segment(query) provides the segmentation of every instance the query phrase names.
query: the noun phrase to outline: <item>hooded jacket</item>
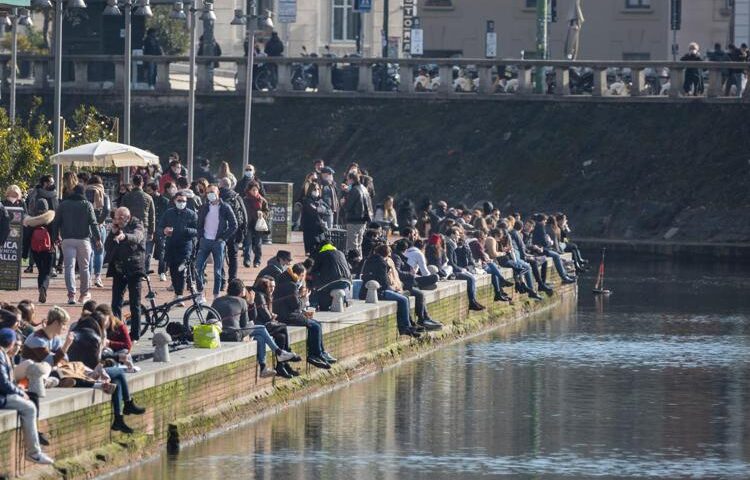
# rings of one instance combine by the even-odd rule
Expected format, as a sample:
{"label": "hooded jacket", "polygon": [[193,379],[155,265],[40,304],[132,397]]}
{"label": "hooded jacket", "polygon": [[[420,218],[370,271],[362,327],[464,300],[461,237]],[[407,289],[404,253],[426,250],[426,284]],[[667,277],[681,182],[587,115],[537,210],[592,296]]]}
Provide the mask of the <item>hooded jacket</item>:
{"label": "hooded jacket", "polygon": [[321,247],[318,251],[313,254],[314,263],[310,273],[312,277],[311,286],[316,289],[323,289],[328,285],[338,281],[345,280],[351,282],[352,278],[350,269],[344,253],[337,250],[332,244],[328,243]]}
{"label": "hooded jacket", "polygon": [[298,295],[298,290],[297,279],[293,278],[289,269],[278,276],[276,280],[277,284],[273,297],[273,312],[277,314],[278,320],[284,323],[297,323],[305,320],[304,314],[302,313],[303,305]]}
{"label": "hooded jacket", "polygon": [[284,268],[276,257],[272,257],[267,261],[267,266],[262,269],[258,274],[258,278],[265,276],[271,277],[276,280],[280,274],[284,272]]}
{"label": "hooded jacket", "polygon": [[121,229],[126,238],[120,242],[115,242],[116,234],[111,234],[107,236],[105,247],[106,256],[104,261],[108,264],[107,276],[112,277],[116,275],[139,275],[145,273],[145,231],[140,221],[137,217],[131,216],[130,221]]}
{"label": "hooded jacket", "polygon": [[52,239],[60,237],[64,240],[69,239],[89,239],[100,240],[98,225],[93,207],[80,193],[74,192],[67,196],[59,205],[56,211],[55,218],[52,229],[53,230]]}
{"label": "hooded jacket", "polygon": [[153,199],[139,187],[135,187],[123,197],[122,206],[127,207],[130,211],[131,215],[139,219],[142,223],[148,237],[153,235],[155,228],[155,209]]}
{"label": "hooded jacket", "polygon": [[175,263],[184,261],[191,254],[193,247],[193,242],[198,233],[197,226],[198,218],[195,212],[186,208],[181,211],[175,207],[171,207],[165,212],[160,221],[158,228],[158,232],[163,232],[165,227],[172,227],[173,229],[171,236],[165,236],[165,260],[170,263]]}

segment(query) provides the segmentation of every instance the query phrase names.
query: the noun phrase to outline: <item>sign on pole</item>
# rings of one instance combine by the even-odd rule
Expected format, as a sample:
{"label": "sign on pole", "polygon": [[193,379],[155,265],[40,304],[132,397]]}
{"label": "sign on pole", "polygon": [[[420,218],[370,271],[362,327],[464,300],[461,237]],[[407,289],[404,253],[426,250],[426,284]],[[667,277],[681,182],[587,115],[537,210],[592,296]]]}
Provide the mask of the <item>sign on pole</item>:
{"label": "sign on pole", "polygon": [[682,4],[682,0],[671,0],[670,5],[671,30],[675,31],[679,31],[681,28],[681,20]]}
{"label": "sign on pole", "polygon": [[402,51],[406,53],[411,53],[412,49],[412,30],[414,26],[414,18],[416,15],[416,0],[403,0],[402,38]]}
{"label": "sign on pole", "polygon": [[495,22],[492,20],[488,20],[486,30],[486,49],[485,56],[488,58],[495,58],[497,55],[497,34],[495,31]]}
{"label": "sign on pole", "polygon": [[355,0],[353,11],[361,13],[367,13],[371,12],[372,8],[372,0]]}
{"label": "sign on pole", "polygon": [[295,23],[297,14],[297,0],[278,0],[277,18],[280,23]]}
{"label": "sign on pole", "polygon": [[16,207],[5,207],[10,219],[10,231],[4,244],[0,245],[0,290],[19,290],[21,285],[21,263],[23,239],[23,229],[22,225],[23,215],[23,209]]}
{"label": "sign on pole", "polygon": [[423,30],[421,27],[421,21],[419,17],[414,17],[412,25],[413,25],[411,32],[411,44],[410,55],[423,55],[423,49],[424,45],[423,38]]}

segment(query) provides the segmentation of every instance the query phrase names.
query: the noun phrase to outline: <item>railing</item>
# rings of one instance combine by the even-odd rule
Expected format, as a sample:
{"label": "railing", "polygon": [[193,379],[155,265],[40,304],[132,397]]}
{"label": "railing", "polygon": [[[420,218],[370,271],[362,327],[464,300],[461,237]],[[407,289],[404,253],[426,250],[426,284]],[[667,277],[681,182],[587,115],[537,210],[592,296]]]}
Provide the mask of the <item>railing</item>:
{"label": "railing", "polygon": [[[750,64],[723,62],[671,62],[557,61],[505,59],[492,60],[460,59],[409,59],[300,57],[296,58],[257,58],[254,67],[254,88],[265,95],[328,95],[346,92],[387,96],[475,96],[489,98],[523,97],[630,98],[666,97],[673,99],[691,97],[720,98],[750,101],[749,89],[742,91],[743,77],[750,68]],[[82,55],[64,57],[64,88],[76,91],[120,92],[124,84],[122,56]],[[201,93],[243,94],[246,82],[246,57],[197,57],[197,89]],[[138,73],[150,63],[156,65],[156,83],[149,87],[142,72],[133,84],[133,90],[153,90],[162,94],[185,91],[188,85],[186,56],[143,56],[132,58]],[[22,75],[18,85],[19,91],[41,91],[52,88],[52,56],[18,55]],[[7,87],[9,55],[0,55],[3,88]]]}

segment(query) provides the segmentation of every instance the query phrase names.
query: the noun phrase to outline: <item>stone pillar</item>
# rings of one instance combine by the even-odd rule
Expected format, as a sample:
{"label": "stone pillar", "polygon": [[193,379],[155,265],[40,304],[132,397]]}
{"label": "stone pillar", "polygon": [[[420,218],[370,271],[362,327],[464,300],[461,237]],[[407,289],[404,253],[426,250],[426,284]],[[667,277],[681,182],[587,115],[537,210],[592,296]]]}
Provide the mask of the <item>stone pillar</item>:
{"label": "stone pillar", "polygon": [[46,77],[48,61],[46,60],[35,60],[32,62],[33,84],[34,88],[46,88],[47,84]]}
{"label": "stone pillar", "polygon": [[683,91],[684,81],[684,77],[685,69],[683,68],[670,67],[670,85],[669,96],[673,98],[677,98],[681,96]]}
{"label": "stone pillar", "polygon": [[607,68],[593,68],[594,81],[594,85],[592,93],[593,96],[598,97],[604,96],[608,88],[607,79]]}
{"label": "stone pillar", "polygon": [[522,94],[529,94],[533,93],[532,72],[530,67],[526,66],[518,66],[518,77],[519,87],[518,91]]}
{"label": "stone pillar", "polygon": [[721,70],[713,68],[709,70],[709,76],[707,92],[707,96],[714,98],[722,95],[722,79]]}
{"label": "stone pillar", "polygon": [[401,64],[399,69],[400,81],[399,91],[402,93],[414,93],[414,77],[412,65],[407,65]]}
{"label": "stone pillar", "polygon": [[271,237],[274,244],[286,244],[291,243],[292,221],[292,206],[293,184],[285,182],[263,182],[266,192],[265,197],[269,204],[269,216],[268,221],[271,232]]}
{"label": "stone pillar", "polygon": [[479,82],[478,91],[480,95],[490,95],[494,93],[494,86],[492,80],[492,67],[487,65],[483,65],[478,67],[478,74]]}
{"label": "stone pillar", "polygon": [[235,63],[237,76],[236,74],[237,82],[236,87],[236,91],[241,92],[245,91],[246,78],[247,74],[246,64],[247,58],[245,62],[240,61]]}
{"label": "stone pillar", "polygon": [[374,88],[372,78],[372,66],[369,64],[363,63],[359,64],[358,73],[359,71],[358,80],[357,91],[365,93],[369,93],[374,91]]}
{"label": "stone pillar", "polygon": [[115,66],[115,74],[114,85],[116,89],[122,90],[124,87],[124,65],[120,62],[116,62],[114,66]]}
{"label": "stone pillar", "polygon": [[568,95],[570,91],[569,71],[567,67],[555,67],[555,96],[561,96]]}
{"label": "stone pillar", "polygon": [[333,92],[332,77],[332,64],[318,64],[318,91],[324,93],[328,93]]}
{"label": "stone pillar", "polygon": [[438,93],[448,95],[454,94],[455,92],[453,86],[453,70],[451,65],[447,64],[439,64],[439,70],[440,84],[438,89]]}
{"label": "stone pillar", "polygon": [[80,61],[74,61],[74,83],[75,87],[82,89],[86,89],[88,85],[88,63]]}
{"label": "stone pillar", "polygon": [[155,90],[160,91],[171,91],[171,84],[169,72],[170,66],[170,62],[159,62],[156,64],[157,68],[157,75],[156,79]]}
{"label": "stone pillar", "polygon": [[282,92],[287,92],[293,90],[292,81],[292,69],[290,63],[280,63],[276,64],[278,75],[278,79],[277,83],[276,90]]}
{"label": "stone pillar", "polygon": [[632,85],[630,91],[630,96],[635,97],[642,96],[645,90],[645,73],[642,69],[638,68],[632,68],[631,71],[631,77]]}
{"label": "stone pillar", "polygon": [[208,63],[197,63],[196,68],[197,73],[196,77],[196,92],[209,92],[213,91],[213,79],[212,68],[210,68]]}

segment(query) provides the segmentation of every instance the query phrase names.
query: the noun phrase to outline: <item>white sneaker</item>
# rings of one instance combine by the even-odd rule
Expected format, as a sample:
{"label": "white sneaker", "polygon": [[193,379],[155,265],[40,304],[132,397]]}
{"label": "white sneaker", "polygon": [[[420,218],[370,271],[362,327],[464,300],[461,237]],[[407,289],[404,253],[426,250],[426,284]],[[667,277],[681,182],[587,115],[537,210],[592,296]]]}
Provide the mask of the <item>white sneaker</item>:
{"label": "white sneaker", "polygon": [[282,350],[280,354],[277,355],[277,361],[280,362],[285,362],[295,358],[295,354],[287,351]]}
{"label": "white sneaker", "polygon": [[102,279],[100,275],[97,275],[95,280],[94,285],[99,288],[102,288],[104,285]]}
{"label": "white sneaker", "polygon": [[260,373],[260,377],[263,378],[271,378],[275,376],[276,376],[276,372],[268,367],[264,367],[261,371]]}
{"label": "white sneaker", "polygon": [[60,381],[57,377],[49,377],[44,381],[45,385],[45,388],[53,388],[58,386]]}
{"label": "white sneaker", "polygon": [[197,297],[196,302],[196,303],[201,304],[206,304],[208,303],[206,297],[202,294],[201,294]]}
{"label": "white sneaker", "polygon": [[[183,307],[185,306],[184,302],[180,301],[174,305],[178,307]],[[174,301],[176,301],[181,298],[180,296],[176,295],[174,297]]]}
{"label": "white sneaker", "polygon": [[27,458],[31,461],[37,463],[37,464],[50,465],[54,463],[54,459],[53,459],[44,453],[40,452],[36,454],[27,454]]}
{"label": "white sneaker", "polygon": [[159,275],[159,279],[161,282],[165,282],[167,280],[166,273],[162,273]]}

